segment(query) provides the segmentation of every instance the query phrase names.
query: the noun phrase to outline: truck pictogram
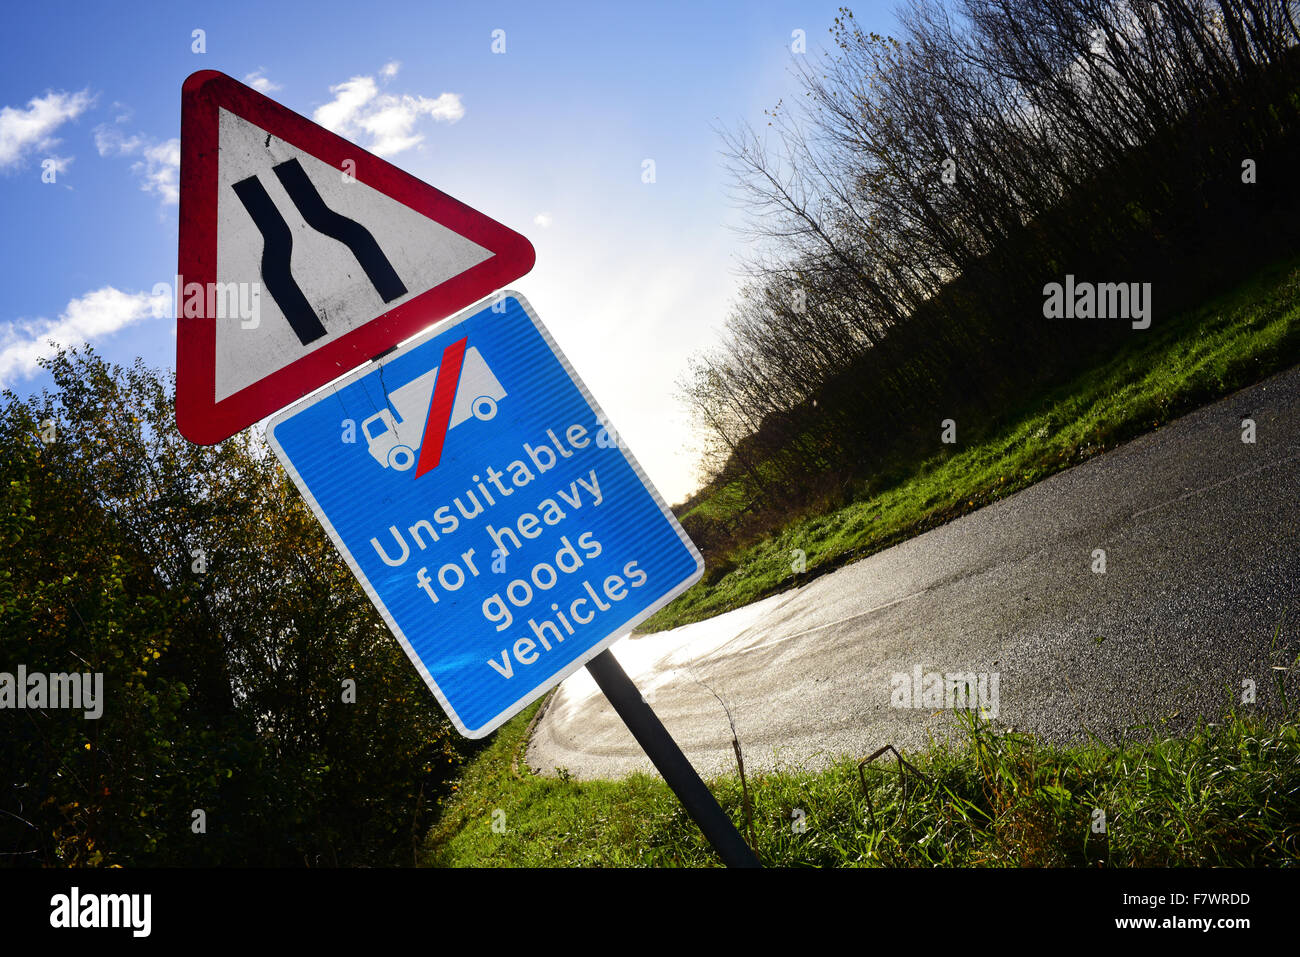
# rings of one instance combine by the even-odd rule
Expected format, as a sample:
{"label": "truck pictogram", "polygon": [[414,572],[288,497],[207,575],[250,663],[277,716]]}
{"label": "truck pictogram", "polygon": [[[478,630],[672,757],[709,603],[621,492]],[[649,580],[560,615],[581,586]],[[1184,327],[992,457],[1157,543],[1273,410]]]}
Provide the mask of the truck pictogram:
{"label": "truck pictogram", "polygon": [[[438,373],[437,367],[389,393],[388,404],[392,407],[383,409],[362,421],[362,429],[371,455],[384,467],[402,471],[410,469],[417,461],[416,453],[421,443]],[[492,419],[497,413],[497,404],[507,393],[475,347],[469,347],[465,354],[448,427],[453,428],[473,418],[484,421]]]}

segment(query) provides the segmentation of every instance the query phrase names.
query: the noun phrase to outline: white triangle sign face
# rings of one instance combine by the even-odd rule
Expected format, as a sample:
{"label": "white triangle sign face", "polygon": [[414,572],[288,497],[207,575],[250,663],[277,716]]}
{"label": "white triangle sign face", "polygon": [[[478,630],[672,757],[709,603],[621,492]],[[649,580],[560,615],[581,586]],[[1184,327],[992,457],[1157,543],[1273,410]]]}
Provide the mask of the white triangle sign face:
{"label": "white triangle sign face", "polygon": [[531,244],[518,234],[223,74],[205,70],[187,79],[183,91],[179,276],[177,287],[177,418],[182,434],[205,445],[222,440],[528,272],[535,258]]}

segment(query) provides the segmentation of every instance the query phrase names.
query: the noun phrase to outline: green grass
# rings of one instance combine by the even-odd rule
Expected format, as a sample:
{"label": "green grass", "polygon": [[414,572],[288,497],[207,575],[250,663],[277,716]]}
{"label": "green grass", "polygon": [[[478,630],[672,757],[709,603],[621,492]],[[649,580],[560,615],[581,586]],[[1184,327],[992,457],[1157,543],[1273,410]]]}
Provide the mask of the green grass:
{"label": "green grass", "polygon": [[[936,454],[899,483],[832,512],[792,523],[779,533],[711,563],[717,569],[640,626],[643,633],[664,630],[734,609],[884,548],[1013,493],[1202,405],[1300,362],[1300,259],[1270,266],[1233,291],[1199,309],[1165,321],[1156,320],[1148,331],[1134,334],[1134,347],[998,424],[958,422],[957,446],[939,446],[936,425]],[[735,487],[729,486],[702,500],[693,510],[717,518],[744,505]],[[796,574],[795,561],[802,552],[807,571]]]}
{"label": "green grass", "polygon": [[[994,730],[973,718],[964,721],[957,742],[906,756],[921,776],[910,776],[906,803],[892,755],[867,766],[870,807],[854,759],[845,759],[819,772],[786,771],[749,776],[756,853],[767,866],[1240,866],[1293,865],[1300,861],[1300,723],[1294,714],[1281,722],[1234,714],[1178,740],[1153,732],[1144,740],[1116,746],[1100,743],[1048,748],[1027,735]],[[511,763],[521,752],[533,707],[506,725],[466,772],[427,841],[424,863],[435,866],[718,866],[718,860],[662,781],[641,774],[618,782],[541,777]],[[735,776],[711,781],[713,793],[738,827],[743,827],[741,788]],[[1105,833],[1093,831],[1100,811],[1105,813]]]}

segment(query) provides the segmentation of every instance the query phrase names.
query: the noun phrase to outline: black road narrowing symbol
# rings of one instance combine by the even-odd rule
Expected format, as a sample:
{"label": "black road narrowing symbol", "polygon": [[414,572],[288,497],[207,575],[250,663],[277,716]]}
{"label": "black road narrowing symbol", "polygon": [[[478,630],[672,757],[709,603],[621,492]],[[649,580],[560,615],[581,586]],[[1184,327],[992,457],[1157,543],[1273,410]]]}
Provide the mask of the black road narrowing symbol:
{"label": "black road narrowing symbol", "polygon": [[[293,277],[290,266],[293,241],[291,231],[255,174],[234,184],[233,188],[261,234],[264,242],[261,267],[263,281],[302,344],[306,345],[325,335],[326,329]],[[391,302],[408,291],[370,232],[359,223],[330,209],[320,196],[297,159],[292,159],[274,166],[273,171],[308,225],[317,231],[347,246],[384,302]]]}
{"label": "black road narrowing symbol", "polygon": [[293,244],[292,233],[257,177],[252,176],[234,184],[233,188],[262,235],[264,242],[261,264],[262,281],[281,309],[290,325],[302,344],[306,345],[325,335],[325,328],[299,287],[290,270],[290,256]]}

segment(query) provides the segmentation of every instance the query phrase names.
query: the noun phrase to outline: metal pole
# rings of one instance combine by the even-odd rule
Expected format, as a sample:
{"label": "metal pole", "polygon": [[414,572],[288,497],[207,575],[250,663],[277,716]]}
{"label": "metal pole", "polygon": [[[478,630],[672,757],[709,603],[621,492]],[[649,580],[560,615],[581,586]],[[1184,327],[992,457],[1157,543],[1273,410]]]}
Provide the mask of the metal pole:
{"label": "metal pole", "polygon": [[723,861],[728,867],[761,867],[759,860],[718,804],[695,770],[610,651],[607,649],[587,663],[587,668],[602,691]]}

